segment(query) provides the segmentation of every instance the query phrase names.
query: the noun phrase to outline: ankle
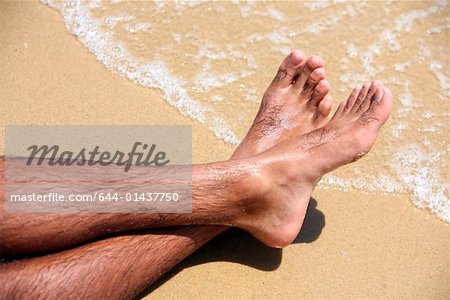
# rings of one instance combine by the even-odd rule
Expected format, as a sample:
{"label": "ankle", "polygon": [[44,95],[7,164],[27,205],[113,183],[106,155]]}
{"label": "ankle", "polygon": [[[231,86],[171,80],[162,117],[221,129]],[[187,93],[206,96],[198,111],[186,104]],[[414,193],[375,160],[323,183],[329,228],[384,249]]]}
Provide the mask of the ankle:
{"label": "ankle", "polygon": [[239,184],[239,189],[236,194],[237,196],[233,206],[236,213],[234,215],[234,219],[231,225],[243,228],[244,224],[248,224],[248,219],[258,211],[266,209],[265,202],[266,204],[269,192],[272,188],[272,178],[269,172],[269,168],[267,168],[266,161],[262,159],[258,155],[250,158],[236,160],[236,169],[241,170],[245,169],[246,176]]}

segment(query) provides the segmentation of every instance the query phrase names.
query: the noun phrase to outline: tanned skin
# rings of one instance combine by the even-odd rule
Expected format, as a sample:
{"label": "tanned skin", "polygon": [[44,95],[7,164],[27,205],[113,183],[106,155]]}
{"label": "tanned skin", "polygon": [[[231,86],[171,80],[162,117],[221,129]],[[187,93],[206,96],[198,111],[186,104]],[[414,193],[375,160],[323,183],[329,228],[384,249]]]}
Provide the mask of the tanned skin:
{"label": "tanned skin", "polygon": [[[268,245],[283,247],[290,243],[300,228],[312,189],[323,174],[360,157],[370,149],[380,128],[389,116],[392,100],[389,90],[379,82],[374,82],[371,86],[365,85],[360,89],[355,89],[346,101],[342,103],[331,121],[320,128],[309,133],[289,138],[252,159],[234,159],[231,164],[216,165],[224,176],[230,170],[243,176],[237,181],[230,179],[230,196],[217,198],[218,207],[203,207],[208,201],[202,202],[201,188],[213,188],[206,184],[201,185],[198,200],[194,199],[195,204],[193,216],[187,217],[174,216],[160,223],[150,218],[149,226],[183,225],[191,222],[210,224],[209,213],[216,212],[220,216],[211,223],[236,225],[247,230]],[[79,297],[110,296],[120,298],[135,294],[209,239],[212,235],[224,230],[218,227],[216,232],[210,233],[211,226],[196,226],[167,231],[163,229],[152,235],[135,235],[114,237],[55,254],[3,265],[1,274],[5,287],[5,295],[50,297],[54,296]],[[283,65],[273,84],[281,86],[289,79],[287,86],[298,87],[304,80],[289,69],[283,70]],[[102,220],[113,226],[125,227],[130,220],[125,217],[117,221]],[[257,173],[245,171],[249,165],[256,167]],[[238,198],[243,191],[252,196],[243,199]],[[206,169],[198,169],[199,174],[208,174]],[[211,175],[212,181],[225,180]],[[320,109],[314,109],[314,116],[320,115]],[[299,94],[306,90],[304,81]],[[258,191],[253,191],[252,184],[258,185]],[[289,105],[287,100],[276,107]],[[254,126],[263,123],[256,118]],[[294,187],[287,191],[286,183]],[[304,166],[304,171],[297,170],[298,166]],[[158,255],[141,255],[145,252]],[[227,213],[221,212],[224,205]],[[322,100],[314,107],[320,107]],[[67,288],[61,284],[66,282]],[[238,182],[238,187],[232,185]]]}

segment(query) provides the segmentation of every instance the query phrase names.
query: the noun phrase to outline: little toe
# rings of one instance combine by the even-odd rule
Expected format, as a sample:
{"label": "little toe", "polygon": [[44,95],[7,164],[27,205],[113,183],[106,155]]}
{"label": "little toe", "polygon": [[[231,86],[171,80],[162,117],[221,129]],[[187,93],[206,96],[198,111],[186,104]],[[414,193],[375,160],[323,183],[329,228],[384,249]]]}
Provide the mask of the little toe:
{"label": "little toe", "polygon": [[330,95],[326,95],[318,104],[316,112],[316,119],[319,121],[321,121],[327,118],[329,115],[331,111],[332,107],[332,98]]}

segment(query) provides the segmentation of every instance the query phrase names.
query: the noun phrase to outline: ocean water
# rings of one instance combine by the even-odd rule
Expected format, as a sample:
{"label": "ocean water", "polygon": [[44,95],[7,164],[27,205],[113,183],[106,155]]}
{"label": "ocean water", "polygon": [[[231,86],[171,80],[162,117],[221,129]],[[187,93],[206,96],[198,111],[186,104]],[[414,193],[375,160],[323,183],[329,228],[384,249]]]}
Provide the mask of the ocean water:
{"label": "ocean water", "polygon": [[373,150],[363,159],[326,176],[320,183],[320,188],[403,194],[407,194],[415,206],[425,209],[450,224],[449,203],[449,144],[448,131],[450,88],[449,72],[450,10],[447,1],[394,1],[372,2],[321,1],[309,2],[235,1],[141,1],[84,2],[43,0],[60,13],[68,30],[106,67],[141,86],[160,90],[165,100],[182,114],[199,122],[214,133],[217,138],[233,144],[239,143],[258,109],[261,96],[274,75],[281,60],[293,48],[301,49],[308,55],[317,54],[325,58],[328,79],[332,85],[331,93],[336,103],[344,99],[355,85],[379,79],[392,89],[395,99],[393,113]]}

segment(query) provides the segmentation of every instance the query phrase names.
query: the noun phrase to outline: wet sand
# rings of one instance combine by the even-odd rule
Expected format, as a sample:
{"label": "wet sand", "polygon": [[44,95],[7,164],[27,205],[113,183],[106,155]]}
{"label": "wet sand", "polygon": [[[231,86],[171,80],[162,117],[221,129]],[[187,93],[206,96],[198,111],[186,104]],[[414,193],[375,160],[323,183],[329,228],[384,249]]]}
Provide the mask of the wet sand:
{"label": "wet sand", "polygon": [[[160,281],[148,298],[173,298],[182,296],[186,298],[284,298],[401,298],[446,299],[449,295],[449,229],[447,224],[424,211],[414,208],[406,194],[389,194],[358,192],[343,192],[331,189],[315,191],[314,196],[318,206],[310,211],[303,233],[296,243],[281,251],[269,249],[242,232],[235,230],[220,237],[189,258]],[[0,59],[3,75],[0,79],[0,117],[2,125],[15,124],[191,124],[193,129],[193,161],[196,163],[227,159],[233,151],[233,146],[217,139],[213,133],[194,121],[183,116],[163,100],[160,92],[138,86],[109,71],[74,37],[67,32],[59,14],[38,2],[18,3],[1,2],[0,7],[0,30],[2,49]]]}

